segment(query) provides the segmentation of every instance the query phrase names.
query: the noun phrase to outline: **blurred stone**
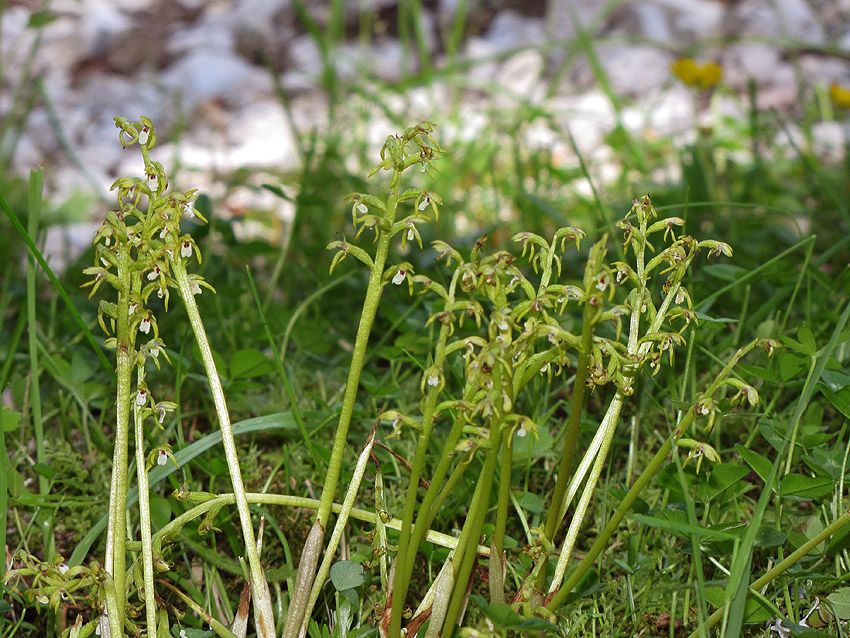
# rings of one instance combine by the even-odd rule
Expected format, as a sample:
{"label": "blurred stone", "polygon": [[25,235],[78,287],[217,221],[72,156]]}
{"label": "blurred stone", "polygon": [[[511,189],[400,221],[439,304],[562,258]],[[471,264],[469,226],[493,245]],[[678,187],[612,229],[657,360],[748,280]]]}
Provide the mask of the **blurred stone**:
{"label": "blurred stone", "polygon": [[235,54],[224,50],[202,49],[193,51],[169,67],[162,75],[162,83],[181,97],[184,106],[190,113],[203,101],[209,99],[222,99],[238,107],[254,98],[259,94],[269,95],[273,93],[271,80],[267,71],[251,65]]}
{"label": "blurred stone", "polygon": [[776,38],[789,38],[815,44],[824,44],[825,32],[809,3],[805,0],[743,0],[736,3],[727,17],[726,26],[730,34],[751,36],[758,35]]}
{"label": "blurred stone", "polygon": [[549,0],[546,19],[546,32],[550,39],[556,41],[573,40],[577,34],[574,21],[586,29],[593,29],[604,14],[607,4],[596,0]]}
{"label": "blurred stone", "polygon": [[539,82],[544,64],[542,53],[533,49],[526,49],[515,54],[508,58],[503,64],[499,66],[495,76],[495,83],[503,87],[509,91],[510,95],[525,98],[531,98],[540,84]]}
{"label": "blurred stone", "polygon": [[669,23],[675,38],[686,41],[718,36],[722,34],[722,22],[725,11],[725,5],[718,0],[652,0],[652,4],[658,7],[662,7],[669,11]]}
{"label": "blurred stone", "polygon": [[639,95],[645,96],[661,87],[670,77],[669,65],[675,59],[670,53],[648,45],[632,45],[600,44],[596,51],[613,92],[630,96]]}
{"label": "blurred stone", "polygon": [[793,70],[789,64],[783,60],[778,49],[774,47],[758,43],[742,43],[729,46],[722,57],[722,65],[724,69],[724,82],[742,91],[746,87],[750,78],[754,79],[759,85],[795,84]]}
{"label": "blurred stone", "polygon": [[511,10],[505,10],[497,14],[482,38],[491,53],[500,53],[521,47],[531,46],[538,47],[545,41],[546,36],[543,22],[538,19],[524,17]]}

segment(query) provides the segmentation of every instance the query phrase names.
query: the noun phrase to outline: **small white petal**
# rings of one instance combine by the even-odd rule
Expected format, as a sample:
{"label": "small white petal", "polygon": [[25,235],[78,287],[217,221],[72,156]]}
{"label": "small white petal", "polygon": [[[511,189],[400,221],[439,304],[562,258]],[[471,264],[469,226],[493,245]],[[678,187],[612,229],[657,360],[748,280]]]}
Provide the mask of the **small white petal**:
{"label": "small white petal", "polygon": [[149,132],[146,126],[140,131],[138,138],[139,143],[143,145],[147,144],[149,137]]}
{"label": "small white petal", "polygon": [[66,574],[69,570],[69,567],[66,563],[62,563],[57,566],[58,571],[62,574]]}
{"label": "small white petal", "polygon": [[139,329],[142,333],[146,334],[150,333],[151,323],[150,319],[146,318],[140,322]]}
{"label": "small white petal", "polygon": [[433,387],[437,387],[439,383],[439,379],[437,375],[433,375],[428,377],[427,382],[428,385]]}
{"label": "small white petal", "polygon": [[413,240],[415,236],[415,233],[413,229],[412,228],[407,231],[407,240]]}
{"label": "small white petal", "polygon": [[191,205],[187,203],[182,206],[182,209],[183,215],[192,218],[195,216]]}
{"label": "small white petal", "polygon": [[192,248],[190,242],[184,242],[181,248],[180,253],[182,257],[187,258],[191,256],[192,252]]}
{"label": "small white petal", "polygon": [[141,389],[137,394],[135,402],[139,407],[145,405],[147,398],[147,392]]}
{"label": "small white petal", "polygon": [[400,285],[405,279],[405,271],[401,270],[398,270],[396,274],[394,276],[392,280],[392,283],[396,285]]}
{"label": "small white petal", "polygon": [[168,459],[168,457],[166,452],[162,450],[160,450],[158,454],[157,459],[156,461],[157,465],[162,466],[166,464]]}
{"label": "small white petal", "polygon": [[428,197],[424,197],[418,206],[418,211],[423,211],[430,203],[430,198]]}
{"label": "small white petal", "polygon": [[520,429],[516,432],[517,436],[521,438],[526,436],[525,435],[527,434],[526,430],[522,427],[520,427]]}
{"label": "small white petal", "polygon": [[191,288],[193,295],[200,295],[202,292],[201,287],[197,284],[192,284]]}
{"label": "small white petal", "polygon": [[355,207],[358,212],[362,214],[366,214],[368,212],[368,208],[364,203],[360,202],[355,206]]}

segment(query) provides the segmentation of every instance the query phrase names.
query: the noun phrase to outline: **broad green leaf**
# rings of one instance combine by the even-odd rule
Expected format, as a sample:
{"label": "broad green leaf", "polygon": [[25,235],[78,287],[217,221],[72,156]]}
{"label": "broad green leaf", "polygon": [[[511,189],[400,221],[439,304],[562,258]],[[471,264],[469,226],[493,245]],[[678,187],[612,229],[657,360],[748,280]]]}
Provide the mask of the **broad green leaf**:
{"label": "broad green leaf", "polygon": [[845,387],[837,392],[826,386],[822,385],[819,388],[821,392],[828,401],[843,415],[847,418],[850,418],[850,387]]}
{"label": "broad green leaf", "polygon": [[743,374],[749,375],[772,383],[779,383],[780,381],[779,377],[772,371],[762,367],[750,365],[738,364],[735,369]]}
{"label": "broad green leaf", "polygon": [[483,615],[493,622],[497,629],[511,629],[526,632],[541,630],[558,631],[558,627],[540,618],[525,618],[512,609],[510,605],[506,603],[491,605],[487,604],[486,600],[480,596],[472,595],[469,600],[481,610]]}
{"label": "broad green leaf", "polygon": [[735,449],[741,457],[753,471],[755,471],[762,480],[766,480],[770,472],[772,463],[765,457],[753,451],[746,448],[741,444],[736,444]]}
{"label": "broad green leaf", "polygon": [[833,592],[827,596],[828,600],[835,606],[835,612],[841,620],[846,620],[850,619],[850,587],[844,587]]}
{"label": "broad green leaf", "polygon": [[[285,430],[297,431],[297,425],[291,412],[283,412],[249,419],[233,424],[233,432],[234,436],[260,431]],[[175,459],[179,466],[183,466],[196,457],[211,448],[220,444],[222,439],[221,430],[216,430],[182,449],[175,452]],[[79,565],[94,542],[106,528],[108,514],[104,514],[93,526],[78,544],[68,561],[69,566]],[[177,470],[173,463],[168,463],[164,466],[158,466],[149,473],[149,486],[152,490],[156,485]],[[134,505],[138,499],[138,488],[135,487],[128,491],[127,500],[127,507]],[[314,417],[318,423],[322,419],[314,414]]]}
{"label": "broad green leaf", "polygon": [[340,560],[333,564],[330,569],[330,577],[336,591],[342,591],[358,587],[366,582],[366,577],[362,564],[348,560]]}
{"label": "broad green leaf", "polygon": [[158,494],[151,494],[149,498],[151,513],[151,520],[154,532],[165,526],[171,519],[172,512],[171,505],[168,499]]}
{"label": "broad green leaf", "polygon": [[[759,599],[751,595],[747,599],[744,609],[743,618],[743,623],[748,624],[763,623],[773,617],[773,610]],[[705,596],[709,603],[718,609],[725,604],[725,593],[723,588],[716,586],[705,587]]]}
{"label": "broad green leaf", "polygon": [[784,477],[780,482],[779,491],[781,496],[785,498],[791,498],[797,500],[809,500],[818,498],[830,494],[834,487],[834,483],[831,478],[817,477],[810,477],[799,474],[793,473]]}
{"label": "broad green leaf", "polygon": [[797,329],[797,338],[804,349],[804,353],[810,356],[814,356],[817,352],[817,345],[813,334],[810,328],[804,324]]}
{"label": "broad green leaf", "polygon": [[780,375],[783,381],[787,381],[800,375],[808,368],[808,360],[797,354],[790,352],[784,352],[779,361]]}
{"label": "broad green leaf", "polygon": [[11,432],[17,430],[20,424],[20,420],[21,414],[13,410],[7,406],[2,406],[0,409],[0,423],[2,423],[2,432]]}
{"label": "broad green leaf", "polygon": [[723,539],[734,540],[739,535],[720,530],[715,530],[693,525],[684,521],[674,520],[637,514],[632,514],[633,518],[649,526],[659,528],[680,535],[690,536],[695,535],[704,539]]}
{"label": "broad green leaf", "polygon": [[544,508],[544,504],[540,497],[536,494],[528,492],[524,492],[517,500],[518,504],[524,509],[533,513],[538,513],[542,512]]}
{"label": "broad green leaf", "polygon": [[[822,532],[825,526],[818,516],[812,516],[807,522],[804,528],[806,538],[810,540]],[[811,553],[823,554],[826,544],[825,542],[819,544]]]}
{"label": "broad green leaf", "polygon": [[45,477],[51,480],[55,478],[56,474],[56,469],[47,464],[41,463],[37,463],[33,465],[33,470],[40,475]]}
{"label": "broad green leaf", "polygon": [[236,352],[232,357],[230,361],[230,374],[232,379],[241,378],[247,378],[259,376],[270,373],[274,371],[274,367],[271,361],[261,352],[255,349],[244,349]]}

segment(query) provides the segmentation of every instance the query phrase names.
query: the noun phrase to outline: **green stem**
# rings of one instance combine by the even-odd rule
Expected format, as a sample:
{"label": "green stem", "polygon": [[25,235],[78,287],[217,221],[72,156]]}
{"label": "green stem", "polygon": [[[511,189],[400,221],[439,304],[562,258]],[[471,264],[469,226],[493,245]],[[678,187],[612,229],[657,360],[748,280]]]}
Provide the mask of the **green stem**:
{"label": "green stem", "polygon": [[[422,502],[411,536],[410,547],[418,548],[424,540],[428,530],[443,502],[467,468],[469,463],[461,461],[457,466],[442,489],[440,489],[453,457],[452,453],[462,433],[464,423],[463,419],[458,419],[453,425],[445,444],[438,464]],[[405,569],[408,579],[412,573],[415,557],[415,552],[409,552]]]}
{"label": "green stem", "polygon": [[[850,522],[850,512],[847,512],[810,539],[787,557],[768,571],[761,577],[750,584],[749,588],[756,591],[761,589],[779,576],[822,543],[827,540]],[[710,628],[722,619],[727,610],[727,605],[715,611],[708,619],[706,627]],[[688,638],[698,638],[706,629],[705,625],[700,625]]]}
{"label": "green stem", "polygon": [[[215,507],[236,503],[234,494],[230,493],[218,495],[194,492],[188,495],[187,501],[200,503],[169,522],[153,536],[154,547],[160,547],[164,541],[176,539],[182,527]],[[285,506],[302,509],[318,509],[319,499],[286,495],[248,492],[246,496],[248,503],[279,506]],[[457,537],[433,531],[429,531],[425,538],[430,542],[451,549],[456,548],[458,543]],[[375,524],[378,517],[377,513],[353,507],[349,512],[350,518],[368,523]],[[400,530],[402,522],[398,519],[394,518],[383,523],[385,526],[395,530]],[[333,513],[341,513],[342,505],[334,502],[332,509]],[[479,545],[478,552],[488,556],[489,549]],[[130,545],[134,550],[141,546],[135,542]]]}
{"label": "green stem", "polygon": [[[36,458],[38,463],[45,464],[44,434],[42,409],[40,393],[37,339],[36,306],[37,298],[35,261],[31,255],[27,260],[27,308],[29,351],[30,357],[30,400],[32,413],[34,434],[36,445]],[[31,171],[29,185],[28,211],[28,234],[35,241],[37,236],[41,212],[41,205],[44,171],[43,167],[36,170]],[[43,496],[48,493],[48,482],[46,476],[39,474],[38,480],[39,494]],[[45,547],[49,545],[45,536]],[[47,527],[44,533],[48,533]]]}
{"label": "green stem", "polygon": [[[588,361],[592,346],[594,325],[593,318],[597,313],[597,308],[586,303],[584,310],[581,347],[579,351],[572,397],[569,421],[561,459],[558,470],[557,481],[553,493],[545,527],[545,537],[552,541],[563,518],[559,514],[566,489],[571,475],[580,428],[580,422],[583,409],[585,392],[587,383]],[[541,579],[545,582],[545,571],[541,569]],[[542,582],[537,583],[542,589]]]}
{"label": "green stem", "polygon": [[222,440],[240,520],[246,555],[248,560],[258,636],[274,636],[274,622],[270,601],[264,600],[265,582],[243,482],[228,410],[220,378],[217,371],[210,346],[183,260],[175,256],[171,261],[172,271],[194,332],[204,365],[222,434]]}
{"label": "green stem", "polygon": [[[140,530],[142,549],[142,559],[144,586],[144,595],[148,636],[155,636],[157,623],[157,606],[154,587],[153,554],[151,538],[151,527],[148,479],[144,449],[144,436],[143,421],[140,406],[134,405],[137,477],[139,492]],[[139,372],[139,383],[143,378],[143,371]]]}
{"label": "green stem", "polygon": [[350,483],[332,534],[325,551],[324,558],[319,568],[310,593],[306,608],[304,612],[300,635],[306,635],[309,619],[323,587],[346,526],[368,463],[375,439],[376,423],[373,427],[358,460]]}
{"label": "green stem", "polygon": [[505,602],[503,578],[502,577],[504,565],[503,561],[504,549],[504,544],[510,499],[511,485],[511,477],[513,457],[513,436],[509,430],[505,438],[504,447],[501,459],[499,489],[495,527],[493,535],[490,562],[490,604],[500,604]]}
{"label": "green stem", "polygon": [[[455,585],[443,625],[443,634],[447,636],[451,635],[458,620],[466,598],[466,587],[476,560],[477,551],[467,551],[471,547],[476,547],[485,521],[498,457],[502,441],[503,431],[501,422],[493,421],[491,428],[491,446],[487,453],[466,522],[464,525],[455,555],[458,564],[455,581]],[[498,382],[494,377],[494,383]]]}
{"label": "green stem", "polygon": [[[393,587],[392,612],[390,626],[390,635],[395,635],[393,631],[400,631],[401,616],[412,570],[412,561],[419,546],[411,543],[413,528],[413,519],[416,509],[419,483],[425,463],[436,407],[440,392],[438,388],[431,388],[426,398],[422,416],[422,425],[417,441],[415,454],[411,467],[406,499],[402,517],[402,525],[396,561],[396,574]],[[435,352],[434,366],[442,370],[445,357],[445,348],[451,329],[450,324],[442,324]],[[457,276],[454,276],[451,294],[453,295]],[[410,572],[407,565],[411,566]]]}
{"label": "green stem", "polygon": [[[336,431],[329,465],[320,499],[320,506],[316,518],[325,529],[330,514],[342,465],[344,451],[347,445],[347,434],[353,413],[362,370],[365,364],[368,342],[383,290],[382,278],[391,239],[388,232],[380,232],[374,263],[371,272],[361,315],[343,400],[343,404]],[[386,219],[390,225],[394,222],[398,201],[398,183],[399,173],[395,173],[387,206]]]}
{"label": "green stem", "polygon": [[546,604],[547,609],[554,612],[563,604],[574,588],[592,566],[596,559],[606,547],[608,542],[640,493],[655,475],[670,453],[674,440],[678,440],[684,432],[688,430],[695,417],[695,411],[692,407],[683,417],[673,435],[668,438],[629,490],[615,512],[586,555],[560,589]]}
{"label": "green stem", "polygon": [[611,443],[612,443],[625,397],[622,391],[618,390],[611,402],[600,427],[603,433],[601,444],[596,454],[595,460],[569,527],[551,584],[549,589],[550,593],[556,590],[562,580],[578,536],[579,531],[604,466]]}
{"label": "green stem", "polygon": [[[129,332],[129,297],[132,260],[127,246],[120,245],[117,254],[117,272],[121,288],[118,293],[116,328],[117,347],[116,360],[116,422],[107,535],[105,569],[114,582],[116,610],[109,609],[110,625],[114,620],[119,628],[123,627],[124,613],[126,598],[125,576],[126,564],[126,509],[129,429],[133,356],[133,340]],[[122,630],[117,636],[124,635]]]}

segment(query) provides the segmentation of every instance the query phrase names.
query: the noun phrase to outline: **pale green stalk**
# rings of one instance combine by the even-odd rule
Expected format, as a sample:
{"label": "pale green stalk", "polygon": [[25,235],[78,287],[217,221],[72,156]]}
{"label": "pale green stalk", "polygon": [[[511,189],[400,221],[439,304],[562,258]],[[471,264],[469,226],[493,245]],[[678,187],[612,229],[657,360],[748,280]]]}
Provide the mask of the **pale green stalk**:
{"label": "pale green stalk", "polygon": [[[169,522],[153,536],[154,548],[160,546],[164,541],[176,538],[183,526],[214,508],[236,503],[233,493],[217,495],[206,493],[192,492],[187,495],[186,501],[200,503]],[[318,509],[319,501],[311,498],[286,495],[248,492],[246,496],[248,503],[289,507],[301,509]],[[425,538],[428,542],[454,550],[458,544],[458,538],[447,534],[429,530]],[[373,524],[380,518],[377,513],[353,507],[349,514],[350,518]],[[393,518],[383,523],[385,526],[398,531],[401,527],[401,519]],[[477,549],[478,553],[486,556],[489,555],[489,548],[479,545]],[[339,514],[342,510],[342,505],[334,502],[332,511]],[[136,542],[129,545],[130,549],[139,549],[141,545]]]}
{"label": "pale green stalk", "polygon": [[640,493],[649,482],[656,474],[672,449],[674,439],[680,438],[683,432],[687,431],[694,419],[695,414],[693,407],[685,415],[673,435],[668,438],[632,486],[609,521],[585,556],[558,592],[551,596],[545,607],[551,611],[557,610],[564,602],[568,596],[592,566],[597,558],[606,547],[608,542]]}
{"label": "pale green stalk", "polygon": [[[422,415],[421,429],[417,438],[416,449],[411,467],[407,493],[402,518],[402,525],[397,556],[397,566],[393,589],[392,612],[390,627],[390,636],[400,630],[401,616],[412,572],[412,565],[418,546],[410,542],[413,530],[413,520],[418,499],[419,483],[425,463],[434,418],[434,414],[440,392],[438,388],[432,387],[428,393]],[[450,324],[442,324],[435,352],[434,366],[442,370],[445,358],[445,348],[451,329]],[[454,287],[458,279],[457,274],[453,277],[450,295],[454,295]],[[441,482],[443,477],[437,477]]]}
{"label": "pale green stalk", "polygon": [[[36,284],[36,270],[34,257],[30,255],[27,259],[26,281],[27,285],[27,312],[30,367],[30,400],[36,449],[36,461],[42,465],[46,462],[44,442],[44,430],[40,389],[37,338],[36,305],[37,301]],[[36,241],[41,214],[41,204],[44,173],[44,169],[41,167],[30,172],[28,203],[28,235]],[[43,496],[48,493],[48,483],[46,475],[39,474],[38,479],[39,494]],[[49,546],[49,539],[45,536],[45,547]],[[49,528],[44,529],[46,535]]]}
{"label": "pale green stalk", "polygon": [[201,355],[222,434],[222,440],[240,520],[245,549],[249,567],[254,605],[256,629],[259,636],[271,638],[275,635],[273,613],[270,600],[264,599],[265,582],[243,482],[228,410],[220,378],[217,371],[209,343],[184,263],[182,258],[176,256],[171,259],[171,269],[192,326]]}
{"label": "pale green stalk", "polygon": [[[134,404],[136,455],[137,478],[139,491],[140,528],[140,537],[142,548],[142,559],[144,586],[144,595],[148,636],[156,635],[157,617],[157,606],[154,587],[153,554],[151,539],[151,529],[148,478],[144,448],[144,438],[143,419],[140,406]],[[144,379],[144,371],[139,370],[139,384]]]}
{"label": "pale green stalk", "polygon": [[[110,491],[109,513],[106,546],[105,569],[114,582],[116,607],[112,610],[107,597],[107,608],[111,625],[115,622],[118,628],[123,628],[124,612],[126,597],[125,575],[126,567],[126,508],[129,428],[134,341],[129,333],[129,294],[131,287],[131,270],[132,262],[128,246],[120,243],[117,249],[117,276],[121,287],[118,291],[116,330],[117,347],[116,352],[116,423]],[[123,629],[119,630],[112,638],[123,636]]]}
{"label": "pale green stalk", "polygon": [[[763,588],[812,551],[819,545],[827,540],[850,522],[850,512],[847,512],[813,537],[768,571],[761,577],[750,584],[749,588],[757,591]],[[708,619],[707,628],[711,627],[721,620],[729,608],[730,603],[716,610]],[[705,631],[706,627],[702,625],[690,634],[689,638],[697,638]]]}
{"label": "pale green stalk", "polygon": [[[459,559],[455,574],[455,584],[443,624],[443,635],[451,635],[460,617],[466,598],[466,587],[476,560],[477,539],[480,538],[489,505],[489,500],[504,429],[500,422],[492,422],[491,427],[491,446],[487,453],[478,483],[458,545],[455,556]],[[494,384],[499,380],[494,377]]]}
{"label": "pale green stalk", "polygon": [[[558,589],[565,573],[568,562],[572,554],[580,529],[604,466],[610,446],[613,440],[625,396],[618,390],[609,407],[599,429],[603,434],[595,460],[584,490],[572,518],[549,589],[550,594]],[[586,458],[591,457],[589,452]]]}
{"label": "pale green stalk", "polygon": [[489,568],[490,578],[489,590],[490,596],[490,604],[500,604],[505,602],[503,577],[504,569],[504,543],[511,492],[511,477],[513,458],[513,435],[509,432],[504,443],[500,467],[499,491],[494,531],[491,544],[491,552]]}
{"label": "pale green stalk", "polygon": [[375,439],[376,424],[373,428],[355,466],[342,506],[331,536],[326,548],[323,560],[315,577],[304,614],[300,634],[301,638],[306,635],[311,614],[323,587],[349,518],[352,509],[371,454]]}

